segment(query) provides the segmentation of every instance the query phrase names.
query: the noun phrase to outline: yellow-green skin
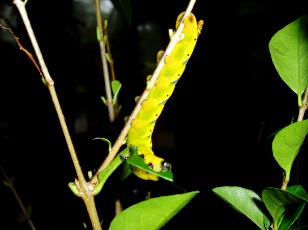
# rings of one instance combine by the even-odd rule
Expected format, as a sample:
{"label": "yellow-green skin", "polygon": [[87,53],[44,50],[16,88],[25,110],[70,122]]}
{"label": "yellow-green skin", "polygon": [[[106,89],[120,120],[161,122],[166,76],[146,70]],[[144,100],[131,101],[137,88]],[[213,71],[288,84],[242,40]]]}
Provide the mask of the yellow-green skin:
{"label": "yellow-green skin", "polygon": [[[132,121],[130,129],[127,136],[127,146],[135,145],[138,149],[138,153],[144,158],[146,164],[152,169],[157,172],[167,171],[171,171],[171,165],[162,158],[155,156],[152,150],[152,138],[151,138],[155,124],[164,107],[165,104],[174,91],[175,85],[181,76],[191,55],[196,44],[197,39],[202,29],[203,21],[201,20],[197,23],[195,16],[191,13],[184,19],[184,27],[180,39],[175,46],[171,54],[164,59],[165,64],[158,77],[153,88],[151,88],[147,99],[142,102],[142,107],[136,118]],[[136,167],[132,167],[133,173],[141,179],[158,181],[158,176],[144,171]],[[183,12],[177,17],[176,26],[176,30],[181,22],[184,12]],[[159,51],[157,56],[158,62],[161,59],[163,52]]]}

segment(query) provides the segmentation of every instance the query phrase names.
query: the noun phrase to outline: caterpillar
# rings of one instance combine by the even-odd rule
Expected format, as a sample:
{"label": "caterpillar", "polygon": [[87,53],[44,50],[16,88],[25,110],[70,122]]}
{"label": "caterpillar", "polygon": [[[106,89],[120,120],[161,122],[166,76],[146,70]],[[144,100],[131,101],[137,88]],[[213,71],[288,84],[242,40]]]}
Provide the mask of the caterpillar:
{"label": "caterpillar", "polygon": [[[170,55],[164,57],[164,65],[153,87],[149,89],[150,91],[148,97],[141,103],[141,109],[135,119],[131,122],[131,126],[126,139],[127,146],[134,146],[137,150],[139,155],[144,158],[144,160],[150,169],[157,172],[162,172],[171,171],[171,164],[163,159],[155,155],[152,149],[152,135],[155,124],[167,101],[173,93],[177,82],[183,73],[187,63],[193,51],[202,28],[203,24],[203,20],[197,21],[194,15],[191,13],[183,20],[184,26],[180,39],[176,44]],[[133,173],[138,177],[145,180],[158,180],[158,176],[147,172],[134,166],[131,166]],[[175,28],[177,29],[182,21],[185,12],[183,12],[178,15]],[[157,61],[159,62],[163,56],[164,51],[159,51],[157,55]]]}

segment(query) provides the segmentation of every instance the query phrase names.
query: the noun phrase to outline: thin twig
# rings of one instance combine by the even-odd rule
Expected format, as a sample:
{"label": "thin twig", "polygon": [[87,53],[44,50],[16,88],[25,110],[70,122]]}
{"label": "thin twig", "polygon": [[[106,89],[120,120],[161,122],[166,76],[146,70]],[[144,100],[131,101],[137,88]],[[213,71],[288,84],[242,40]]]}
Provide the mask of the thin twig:
{"label": "thin twig", "polygon": [[28,17],[25,7],[24,3],[20,0],[14,0],[14,3],[17,7],[20,13],[28,33],[40,65],[42,71],[39,73],[43,73],[43,76],[47,86],[50,92],[51,96],[53,102],[60,121],[61,126],[67,143],[69,151],[73,160],[77,175],[78,175],[79,180],[85,180],[81,169],[78,160],[70,135],[66,124],[65,118],[62,111],[56,92],[54,86],[54,82],[49,74],[47,67],[45,63],[41,52],[35,36]]}
{"label": "thin twig", "polygon": [[54,85],[54,81],[51,78],[41,52],[35,36],[27,14],[25,7],[25,3],[20,0],[14,0],[13,2],[17,7],[21,16],[29,36],[39,62],[43,75],[46,84],[48,88],[53,102],[58,116],[65,139],[75,168],[78,179],[78,188],[80,193],[79,195],[83,200],[85,204],[94,230],[102,230],[95,204],[93,192],[93,186],[86,181],[81,168],[79,162],[69,131],[66,124],[65,118],[60,105]]}
{"label": "thin twig", "polygon": [[[113,60],[110,46],[108,32],[108,21],[105,21],[104,25],[103,26],[103,33],[105,34],[105,38],[104,38],[106,46],[108,57],[108,62],[110,67],[111,75],[111,80],[116,80],[114,66],[114,60]],[[103,14],[102,17],[103,21],[104,20],[103,18]]]}
{"label": "thin twig", "polygon": [[[307,110],[308,106],[308,86],[307,86],[304,93],[303,97],[302,104],[299,108],[299,112],[298,116],[297,121],[302,121],[304,119],[305,111]],[[300,159],[301,158],[297,157],[296,162],[296,180],[297,184],[300,184],[299,171],[300,171],[299,168],[300,164],[299,164]],[[282,188],[287,188],[287,182],[284,186],[285,182],[283,177],[283,183]]]}
{"label": "thin twig", "polygon": [[20,42],[18,37],[15,35],[11,29],[11,28],[4,26],[0,21],[0,27],[4,29],[9,31],[15,39],[15,40],[18,45],[20,49],[21,50],[26,53],[37,69],[42,77],[43,77],[43,74],[40,69],[36,61],[33,56],[28,50],[24,48]]}
{"label": "thin twig", "polygon": [[34,224],[31,219],[29,212],[26,209],[22,201],[15,188],[13,184],[13,180],[9,178],[6,172],[1,165],[0,168],[5,178],[5,183],[11,190],[15,198],[21,209],[23,214],[27,221],[29,225],[32,230],[36,230],[36,228]]}
{"label": "thin twig", "polygon": [[111,89],[110,85],[110,81],[108,67],[106,56],[106,53],[104,41],[103,36],[104,38],[103,30],[102,21],[103,23],[102,16],[100,10],[100,2],[99,0],[95,0],[96,15],[98,32],[97,30],[97,32],[99,37],[99,44],[100,48],[101,58],[103,69],[104,80],[105,84],[106,98],[107,109],[108,108],[109,119],[111,123],[114,122],[115,118],[113,103]]}
{"label": "thin twig", "polygon": [[[308,85],[305,90],[304,94],[302,98],[302,104],[299,108],[299,113],[298,115],[297,122],[302,121],[303,121],[305,113],[308,107]],[[299,178],[299,160],[300,160],[297,156],[296,163],[296,181],[298,185],[300,183]],[[281,187],[284,191],[287,188],[289,181],[284,180],[287,178],[283,177],[282,185]]]}
{"label": "thin twig", "polygon": [[[116,80],[114,65],[114,60],[113,60],[110,46],[108,32],[108,21],[105,21],[104,26],[103,24],[103,29],[104,39],[107,51],[108,57],[109,68],[111,73],[111,79],[112,81]],[[117,119],[119,115],[120,110],[119,109],[119,105],[118,100],[114,101],[113,100],[114,115],[114,119]],[[103,14],[102,17],[103,21],[104,20],[103,18]],[[106,56],[107,58],[107,55]]]}

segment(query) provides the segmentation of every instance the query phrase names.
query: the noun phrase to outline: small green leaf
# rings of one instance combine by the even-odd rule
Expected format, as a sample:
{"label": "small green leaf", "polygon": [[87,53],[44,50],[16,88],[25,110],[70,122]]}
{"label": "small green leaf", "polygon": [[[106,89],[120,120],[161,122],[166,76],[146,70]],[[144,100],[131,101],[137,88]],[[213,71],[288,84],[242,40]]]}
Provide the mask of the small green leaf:
{"label": "small green leaf", "polygon": [[3,181],[4,185],[8,187],[12,187],[12,186],[14,182],[14,177],[11,178],[6,181]]}
{"label": "small green leaf", "polygon": [[32,206],[30,205],[28,205],[27,210],[27,214],[29,218],[31,218],[32,212]]}
{"label": "small green leaf", "polygon": [[109,53],[106,53],[106,58],[109,63],[110,63],[111,60],[110,55]]}
{"label": "small green leaf", "polygon": [[117,80],[113,80],[111,83],[111,86],[113,94],[113,102],[115,105],[116,100],[117,102],[118,95],[122,86],[121,82]]}
{"label": "small green leaf", "polygon": [[103,96],[101,96],[101,99],[105,105],[107,105],[107,101],[105,97]]}
{"label": "small green leaf", "polygon": [[8,181],[3,181],[3,182],[6,187],[10,187],[10,183],[6,182]]}
{"label": "small green leaf", "polygon": [[88,171],[88,178],[91,180],[93,176],[93,175],[92,171]]}
{"label": "small green leaf", "polygon": [[270,219],[268,218],[268,214],[264,205],[260,197],[254,192],[250,190],[241,187],[233,186],[223,186],[221,187],[217,187],[212,190],[214,193],[225,201],[238,212],[246,216],[256,224],[259,228],[264,230],[269,229],[270,223]]}
{"label": "small green leaf", "polygon": [[100,43],[101,42],[103,38],[101,37],[102,31],[102,29],[101,28],[97,26],[96,29],[97,39]]}
{"label": "small green leaf", "polygon": [[272,146],[273,155],[275,159],[281,168],[285,170],[285,176],[286,181],[290,181],[290,176],[291,168],[295,159],[297,156],[301,146],[304,141],[306,136],[308,132],[308,119],[293,123],[280,130],[276,135],[273,141]]}
{"label": "small green leaf", "polygon": [[75,195],[79,197],[79,191],[75,183],[74,182],[70,182],[68,185],[71,190]]}
{"label": "small green leaf", "polygon": [[275,67],[278,73],[282,79],[298,96],[298,105],[301,106],[301,96],[306,88],[308,84],[308,17],[303,15],[287,25],[276,33],[271,39],[269,43],[269,48],[272,60]]}
{"label": "small green leaf", "polygon": [[120,178],[121,176],[121,180],[123,180],[129,176],[132,172],[132,171],[128,163],[126,162],[125,161],[123,165],[122,166],[122,170]]}
{"label": "small green leaf", "polygon": [[44,77],[42,77],[41,80],[45,86],[46,84],[47,86],[47,83]]}
{"label": "small green leaf", "polygon": [[126,230],[137,229],[156,230],[161,228],[186,205],[187,205],[194,196],[198,193],[198,191],[188,192],[188,193],[158,197],[147,200],[134,205],[126,209],[115,217],[112,221],[110,225],[109,230],[119,230],[117,229]]}

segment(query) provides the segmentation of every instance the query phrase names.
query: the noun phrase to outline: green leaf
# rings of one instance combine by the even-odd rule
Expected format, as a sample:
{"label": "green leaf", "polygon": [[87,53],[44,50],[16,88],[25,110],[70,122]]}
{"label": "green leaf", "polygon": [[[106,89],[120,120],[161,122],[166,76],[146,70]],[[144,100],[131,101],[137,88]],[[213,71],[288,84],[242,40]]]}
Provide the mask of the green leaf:
{"label": "green leaf", "polygon": [[28,217],[30,218],[32,214],[32,206],[30,205],[28,205],[27,210]]}
{"label": "green leaf", "polygon": [[305,189],[300,185],[294,185],[287,187],[286,191],[287,190],[288,192],[301,197],[302,199],[306,194]]}
{"label": "green leaf", "polygon": [[241,187],[235,186],[224,186],[220,187],[217,187],[212,190],[214,193],[225,201],[238,212],[246,216],[251,220],[261,229],[269,229],[270,224],[270,220],[267,216],[268,214],[264,205],[260,197],[254,192],[250,190]]}
{"label": "green leaf", "polygon": [[306,88],[308,84],[308,17],[303,15],[287,25],[276,33],[271,39],[269,43],[269,48],[272,60],[275,67],[278,73],[282,79],[298,96],[298,105],[301,106],[301,96]]}
{"label": "green leaf", "polygon": [[162,172],[158,172],[154,171],[148,167],[149,166],[145,163],[143,158],[138,154],[137,150],[133,147],[132,147],[130,148],[129,148],[131,152],[130,156],[126,158],[126,162],[129,164],[141,169],[145,171],[156,175],[160,177],[169,181],[173,182],[173,173],[170,171]]}
{"label": "green leaf", "polygon": [[268,136],[267,140],[271,140],[270,139],[275,137],[275,135],[282,129],[279,129],[275,131]]}
{"label": "green leaf", "polygon": [[107,101],[105,97],[103,96],[101,96],[101,99],[105,105],[107,105]]}
{"label": "green leaf", "polygon": [[4,185],[8,187],[10,187],[10,183],[6,182],[8,181],[3,181]]}
{"label": "green leaf", "polygon": [[109,63],[110,63],[111,60],[110,55],[109,53],[106,53],[106,58]]}
{"label": "green leaf", "polygon": [[[113,104],[115,104],[118,98],[118,95],[122,86],[123,85],[119,82],[121,81],[116,80],[112,80],[114,81],[111,81],[111,87],[113,95]],[[107,105],[107,101],[105,97],[103,96],[101,96],[101,99],[105,105]]]}
{"label": "green leaf", "polygon": [[293,123],[280,130],[276,135],[273,141],[272,146],[273,155],[278,164],[285,170],[285,176],[286,181],[290,181],[290,174],[292,165],[295,159],[306,136],[308,132],[308,119]]}
{"label": "green leaf", "polygon": [[110,225],[109,230],[116,230],[120,229],[123,230],[140,229],[153,230],[159,229],[164,226],[167,222],[181,210],[199,191],[188,192],[188,193],[158,197],[147,200],[134,205],[126,209],[115,217],[112,221]]}
{"label": "green leaf", "polygon": [[123,85],[119,82],[121,81],[115,80],[114,79],[111,83],[111,86],[113,94],[113,101],[114,105],[117,100],[118,96],[118,95],[122,86]]}
{"label": "green leaf", "polygon": [[128,163],[126,162],[125,161],[123,165],[122,163],[121,176],[120,175],[121,180],[123,180],[129,176],[130,174],[131,176],[132,171]]}
{"label": "green leaf", "polygon": [[93,176],[93,175],[92,171],[88,171],[88,178],[91,180]]}
{"label": "green leaf", "polygon": [[14,181],[14,177],[11,177],[13,178],[6,180],[8,181],[3,181],[4,185],[8,187],[12,187]]}
{"label": "green leaf", "polygon": [[80,195],[80,194],[79,190],[74,182],[70,182],[68,185],[71,190],[75,195],[79,197]]}
{"label": "green leaf", "polygon": [[300,215],[304,208],[305,204],[305,200],[299,197],[304,194],[304,189],[300,186],[294,186],[286,191],[276,188],[267,188],[263,190],[262,194],[262,198],[274,221],[274,229],[280,230],[289,229],[290,227]]}
{"label": "green leaf", "polygon": [[101,27],[98,27],[97,25],[96,29],[96,33],[98,42],[101,42],[103,38],[101,37],[102,31]]}

